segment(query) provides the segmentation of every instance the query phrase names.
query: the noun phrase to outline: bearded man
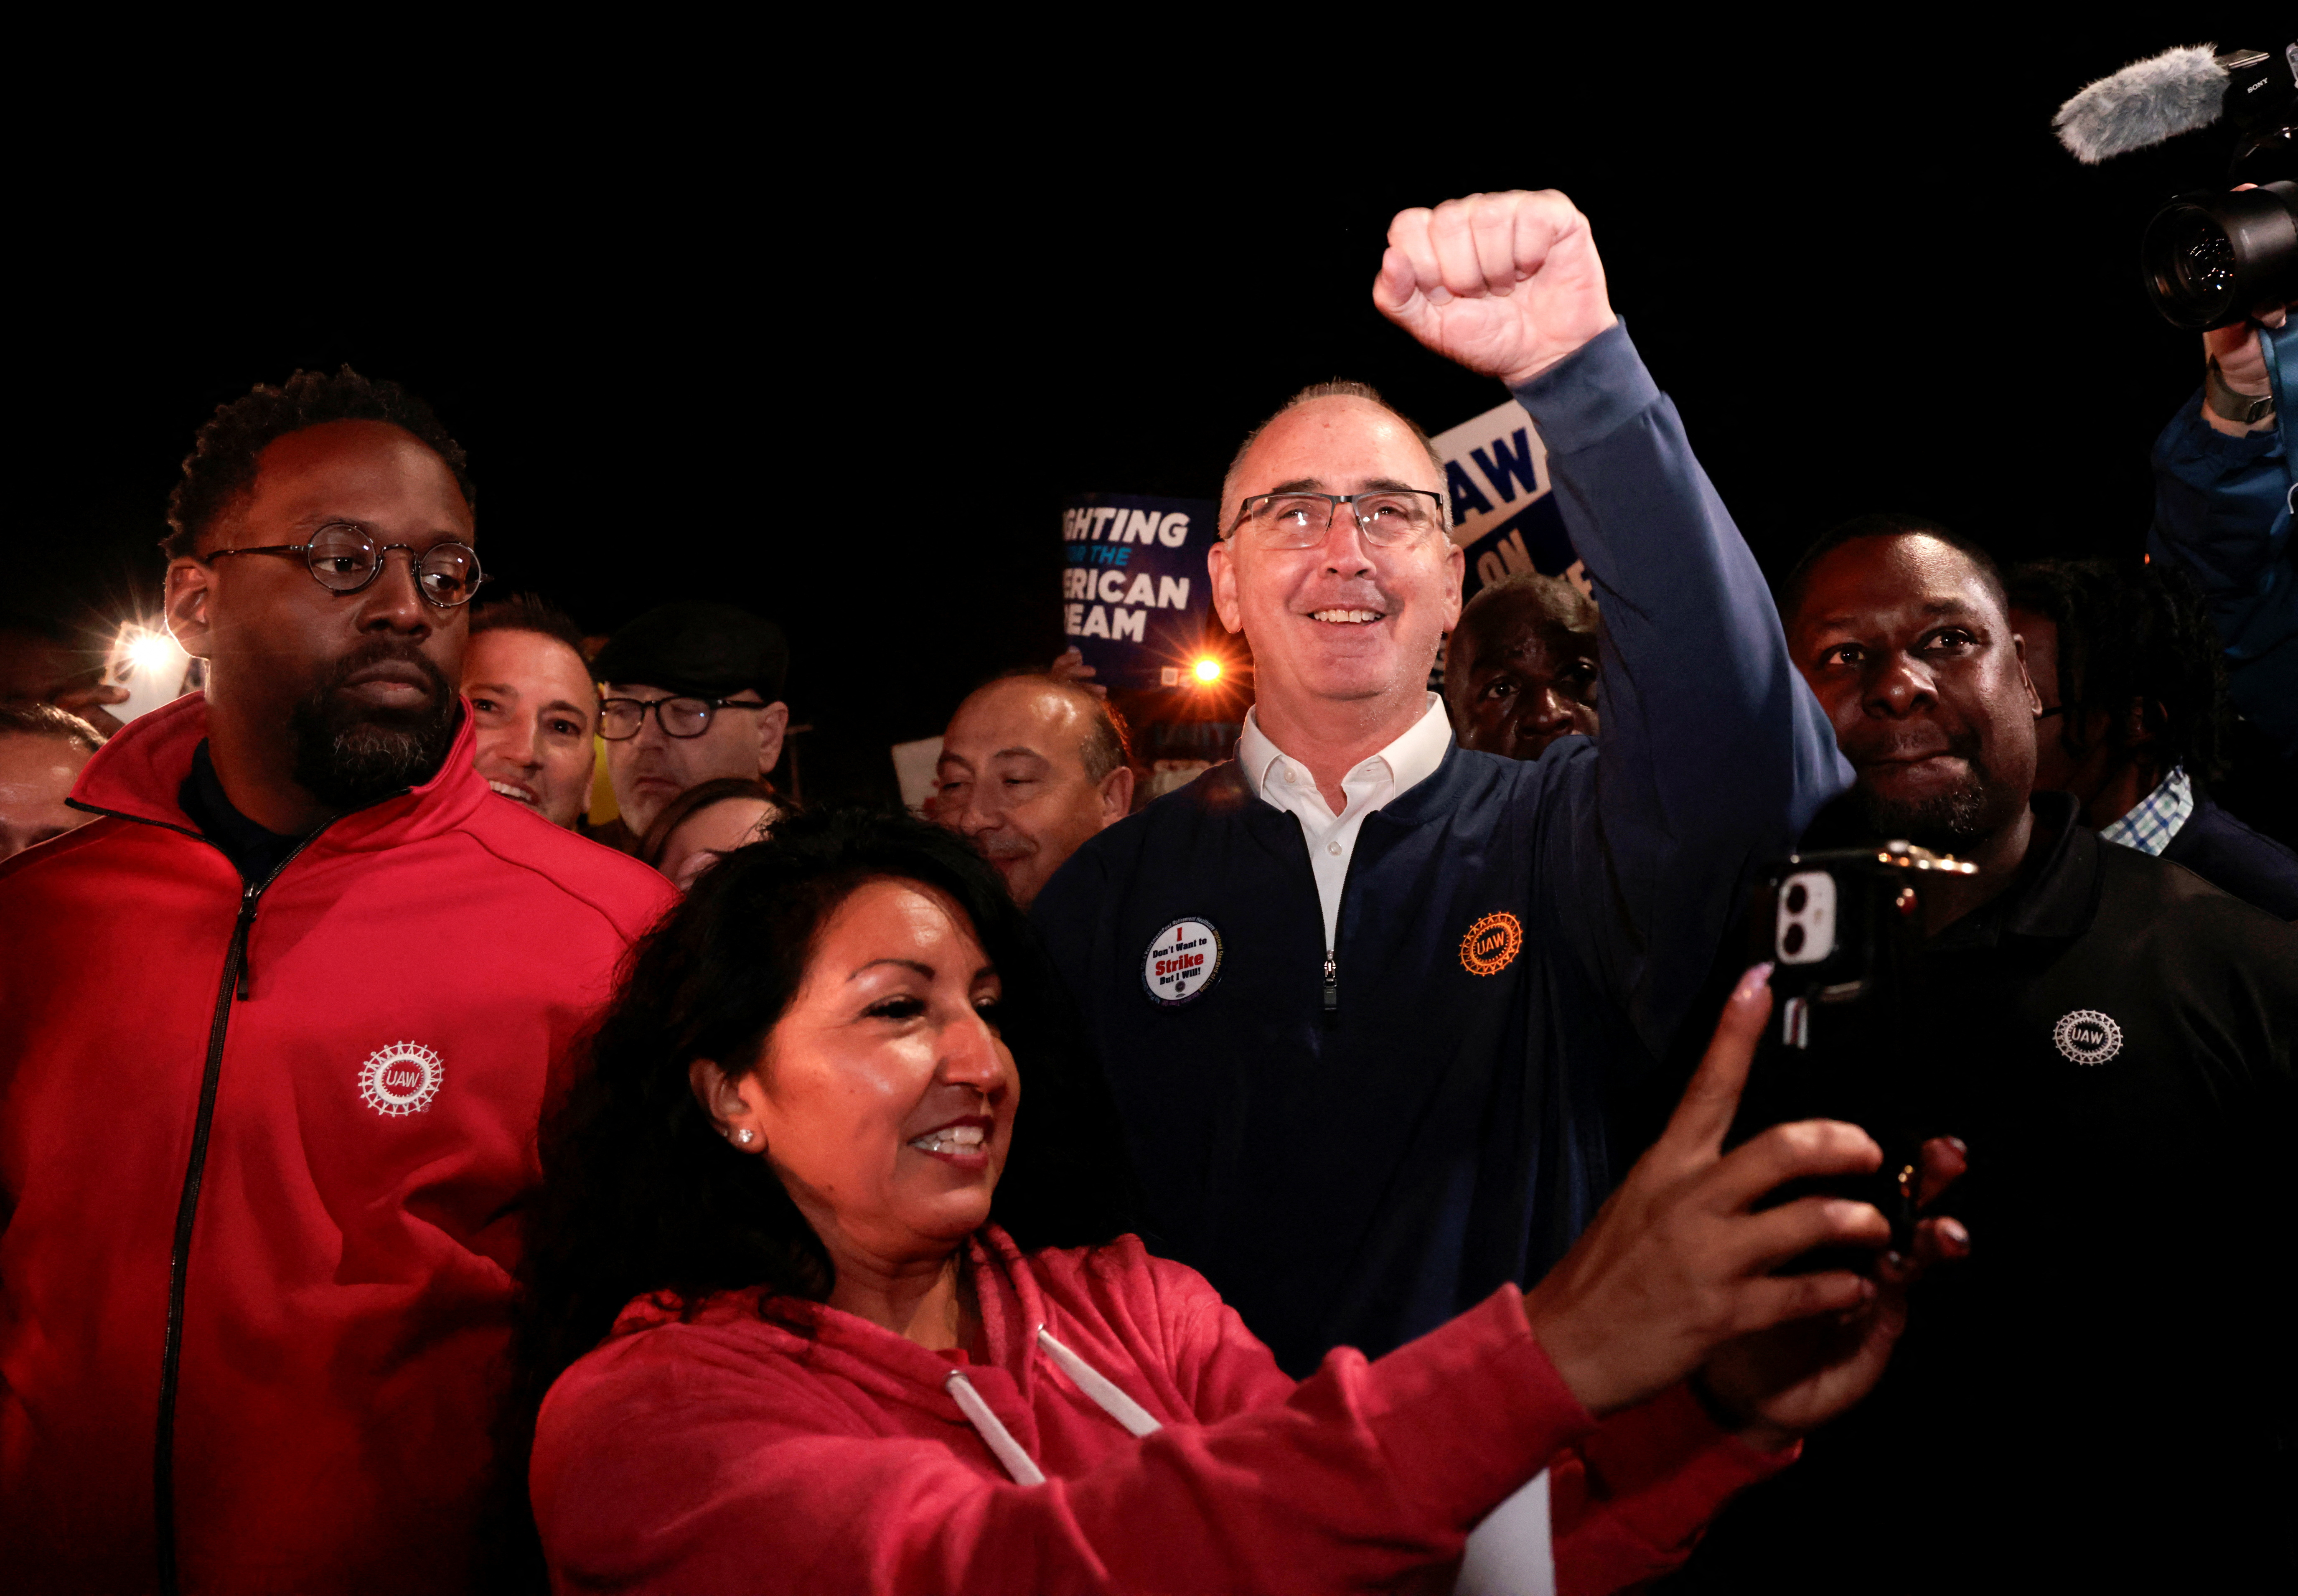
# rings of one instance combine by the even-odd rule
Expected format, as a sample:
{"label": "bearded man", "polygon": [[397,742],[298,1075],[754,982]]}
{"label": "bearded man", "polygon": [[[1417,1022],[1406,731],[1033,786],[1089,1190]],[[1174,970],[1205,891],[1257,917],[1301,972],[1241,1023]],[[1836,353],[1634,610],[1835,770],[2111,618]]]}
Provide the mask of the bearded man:
{"label": "bearded man", "polygon": [[472,763],[472,714],[454,691],[480,570],[465,456],[421,401],[346,369],[258,388],[203,426],[170,502],[167,622],[209,671],[207,689],[133,722],[88,761],[70,801],[99,818],[0,866],[0,1563],[14,1592],[472,1591],[494,1366],[505,1343],[520,1207],[534,1182],[537,1113],[624,951],[673,894],[654,873],[492,795]]}

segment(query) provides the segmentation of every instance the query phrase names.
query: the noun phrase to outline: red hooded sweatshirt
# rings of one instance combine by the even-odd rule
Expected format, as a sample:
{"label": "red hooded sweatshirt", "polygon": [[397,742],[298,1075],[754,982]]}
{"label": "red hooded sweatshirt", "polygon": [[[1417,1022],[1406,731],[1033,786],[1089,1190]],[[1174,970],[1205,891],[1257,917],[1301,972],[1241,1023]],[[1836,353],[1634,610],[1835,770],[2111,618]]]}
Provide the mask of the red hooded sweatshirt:
{"label": "red hooded sweatshirt", "polygon": [[977,1356],[935,1353],[853,1315],[814,1303],[725,1293],[683,1312],[674,1301],[645,1298],[625,1309],[608,1340],[563,1374],[543,1404],[530,1470],[532,1499],[557,1591],[754,1596],[755,1592],[1053,1596],[1061,1592],[1315,1592],[1395,1589],[1449,1591],[1470,1529],[1543,1468],[1550,1470],[1558,1591],[1614,1591],[1674,1567],[1724,1500],[1792,1457],[1760,1455],[1716,1428],[1682,1386],[1598,1425],[1574,1398],[1535,1343],[1513,1288],[1375,1362],[1343,1348],[1296,1385],[1199,1275],[1125,1238],[1102,1249],[1022,1253],[994,1226],[969,1244],[984,1330]]}
{"label": "red hooded sweatshirt", "polygon": [[178,799],[206,728],[206,704],[195,695],[136,721],[94,757],[73,796],[107,816],[0,864],[0,1586],[11,1592],[450,1592],[467,1586],[495,1370],[505,1339],[520,1204],[539,1177],[533,1143],[539,1109],[626,947],[674,895],[658,876],[492,793],[472,765],[469,715],[438,775],[422,787],[333,821],[259,885],[199,835]]}

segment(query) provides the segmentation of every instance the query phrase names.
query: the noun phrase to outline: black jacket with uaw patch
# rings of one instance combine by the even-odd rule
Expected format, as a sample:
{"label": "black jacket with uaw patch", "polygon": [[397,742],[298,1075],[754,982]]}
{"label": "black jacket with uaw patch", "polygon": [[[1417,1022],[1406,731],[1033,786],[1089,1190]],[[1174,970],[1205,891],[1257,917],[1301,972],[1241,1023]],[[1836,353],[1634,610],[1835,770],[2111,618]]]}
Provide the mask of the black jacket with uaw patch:
{"label": "black jacket with uaw patch", "polygon": [[1993,1575],[2022,1588],[2260,1590],[2289,1570],[2292,1435],[2293,1061],[2298,1040],[2298,931],[2172,864],[2098,839],[2064,794],[2038,794],[2029,866],[2012,889],[1925,945],[1915,1024],[1928,1130],[1964,1138],[1971,1168],[1942,1207],[1967,1223],[1973,1253],[1918,1287],[1906,1335],[1881,1385],[1864,1406],[1810,1440],[1804,1460],[1732,1509],[1672,1589],[1828,1589],[1902,1590]]}

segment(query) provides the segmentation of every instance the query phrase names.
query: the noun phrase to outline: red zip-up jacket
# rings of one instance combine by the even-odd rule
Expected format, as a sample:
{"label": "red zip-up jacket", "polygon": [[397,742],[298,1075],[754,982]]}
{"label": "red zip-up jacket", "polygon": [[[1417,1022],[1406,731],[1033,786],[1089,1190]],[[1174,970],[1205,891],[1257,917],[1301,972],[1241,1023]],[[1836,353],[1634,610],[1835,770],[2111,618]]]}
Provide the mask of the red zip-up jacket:
{"label": "red zip-up jacket", "polygon": [[472,766],[470,715],[438,775],[422,787],[332,821],[262,883],[249,883],[178,802],[207,721],[196,695],[136,721],[93,757],[72,796],[105,816],[0,864],[0,1586],[10,1592],[451,1592],[467,1587],[522,1202],[539,1178],[533,1137],[540,1110],[627,947],[674,895],[659,876],[493,795]]}
{"label": "red zip-up jacket", "polygon": [[[625,1309],[608,1340],[563,1374],[542,1405],[531,1465],[530,1493],[557,1591],[747,1596],[761,1591],[843,1596],[1054,1596],[1074,1592],[1316,1593],[1372,1590],[1450,1591],[1470,1529],[1545,1467],[1550,1472],[1555,1570],[1560,1596],[1620,1590],[1674,1567],[1724,1501],[1795,1455],[1758,1453],[1716,1427],[1682,1385],[1598,1424],[1574,1398],[1534,1341],[1514,1287],[1376,1361],[1343,1347],[1297,1384],[1201,1277],[1125,1237],[1101,1249],[1024,1253],[994,1226],[971,1239],[967,1260],[983,1324],[980,1360],[932,1352],[854,1315],[810,1302],[728,1292],[695,1305],[644,1298]],[[1040,1329],[1163,1427],[1138,1437],[1050,1356]],[[1024,1485],[991,1449],[994,1428],[1046,1477]],[[995,1419],[969,1421],[950,1385],[956,1369]]]}

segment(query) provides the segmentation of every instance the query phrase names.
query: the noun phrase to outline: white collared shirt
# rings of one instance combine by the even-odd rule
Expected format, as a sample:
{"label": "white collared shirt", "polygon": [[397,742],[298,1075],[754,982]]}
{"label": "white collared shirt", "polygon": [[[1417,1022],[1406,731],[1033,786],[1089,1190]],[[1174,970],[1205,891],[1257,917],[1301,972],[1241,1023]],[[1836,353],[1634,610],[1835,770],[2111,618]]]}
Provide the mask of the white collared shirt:
{"label": "white collared shirt", "polygon": [[1308,767],[1285,754],[1260,730],[1255,711],[1246,713],[1236,756],[1249,785],[1266,803],[1298,816],[1308,844],[1323,915],[1327,950],[1334,950],[1341,897],[1356,840],[1367,815],[1386,805],[1436,772],[1451,745],[1452,734],[1441,697],[1430,692],[1425,714],[1404,734],[1354,767],[1343,778],[1343,810],[1335,817]]}

